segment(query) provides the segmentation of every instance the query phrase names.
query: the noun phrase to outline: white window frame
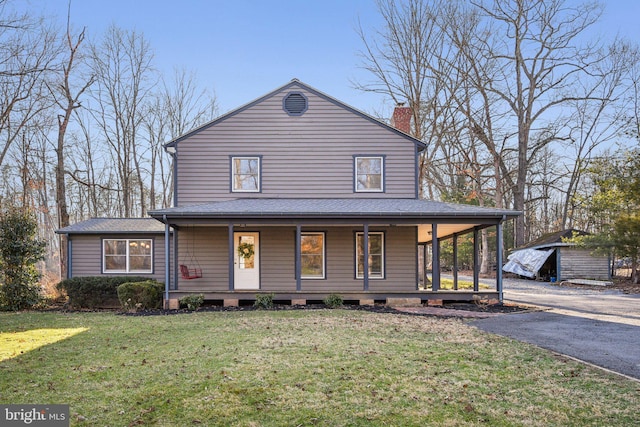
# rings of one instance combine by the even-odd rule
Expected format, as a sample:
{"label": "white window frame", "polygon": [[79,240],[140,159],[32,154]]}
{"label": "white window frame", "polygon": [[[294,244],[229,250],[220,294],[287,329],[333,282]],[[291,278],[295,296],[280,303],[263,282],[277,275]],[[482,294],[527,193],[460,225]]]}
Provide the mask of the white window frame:
{"label": "white window frame", "polygon": [[305,276],[302,270],[302,265],[301,268],[301,279],[309,279],[318,280],[326,278],[326,232],[311,232],[303,231],[300,236],[301,236],[300,246],[301,264],[303,264],[302,260],[305,256],[302,250],[302,238],[305,236],[318,235],[322,236],[322,276]]}
{"label": "white window frame", "polygon": [[[115,273],[123,273],[127,274],[134,273],[146,273],[148,274],[153,273],[153,258],[154,248],[153,239],[139,238],[126,239],[120,238],[110,239],[102,239],[102,269],[104,274]],[[141,241],[148,242],[150,249],[149,257],[151,262],[149,270],[135,270],[130,268],[130,241]],[[125,242],[126,252],[125,254],[110,254],[117,256],[125,256],[126,261],[126,265],[125,269],[107,269],[107,265],[106,258],[107,260],[106,242],[123,241]]]}
{"label": "white window frame", "polygon": [[[384,176],[385,160],[384,156],[380,155],[358,155],[354,157],[354,188],[355,192],[384,192]],[[364,159],[378,159],[380,162],[380,188],[359,188],[359,170],[358,165],[359,161]]]}
{"label": "white window frame", "polygon": [[[377,235],[381,236],[381,253],[378,255],[381,256],[381,271],[379,274],[369,271],[368,278],[371,279],[385,279],[385,232],[368,232],[370,238],[373,235]],[[359,258],[361,254],[359,252],[359,247],[358,243],[359,239],[364,239],[364,232],[356,232],[355,236],[355,263],[356,279],[364,279],[364,272],[359,270]],[[369,257],[373,256],[372,255],[370,245],[370,239],[369,242]],[[371,263],[369,263],[369,269],[371,269]]]}
{"label": "white window frame", "polygon": [[[261,156],[231,156],[231,192],[239,192],[250,193],[261,192],[261,164],[262,160]],[[256,174],[257,188],[253,189],[248,189],[236,188],[236,175],[246,175],[237,173],[236,168],[236,161],[238,160],[257,161],[258,169]]]}

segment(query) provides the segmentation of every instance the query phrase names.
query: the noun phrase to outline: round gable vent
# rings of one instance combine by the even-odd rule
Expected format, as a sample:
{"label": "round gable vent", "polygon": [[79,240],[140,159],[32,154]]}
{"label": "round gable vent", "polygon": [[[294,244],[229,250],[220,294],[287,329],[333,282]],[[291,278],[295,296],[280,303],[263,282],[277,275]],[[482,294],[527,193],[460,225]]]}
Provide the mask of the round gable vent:
{"label": "round gable vent", "polygon": [[308,100],[302,93],[294,92],[288,94],[283,101],[283,109],[291,116],[299,116],[303,114],[308,108]]}

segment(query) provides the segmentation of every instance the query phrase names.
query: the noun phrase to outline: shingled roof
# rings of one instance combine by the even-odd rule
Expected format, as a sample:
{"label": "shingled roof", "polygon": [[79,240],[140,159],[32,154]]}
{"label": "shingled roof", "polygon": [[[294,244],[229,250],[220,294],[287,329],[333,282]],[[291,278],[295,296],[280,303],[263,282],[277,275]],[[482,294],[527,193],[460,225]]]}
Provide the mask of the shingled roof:
{"label": "shingled roof", "polygon": [[310,199],[298,198],[292,199],[270,198],[244,198],[238,199],[150,211],[151,216],[160,218],[164,215],[172,217],[191,217],[214,218],[228,217],[259,218],[344,218],[348,217],[357,218],[395,217],[409,219],[465,217],[469,218],[488,217],[494,218],[504,216],[511,218],[517,216],[518,212],[503,209],[487,208],[469,205],[455,204],[418,199],[364,198],[353,199],[345,198],[321,199]]}
{"label": "shingled roof", "polygon": [[153,218],[92,218],[55,231],[59,234],[153,234],[164,233],[165,228],[164,224]]}
{"label": "shingled roof", "polygon": [[572,245],[571,244],[563,242],[564,239],[569,239],[575,235],[578,236],[587,235],[591,233],[575,229],[568,229],[566,230],[558,231],[545,234],[538,238],[516,249],[533,249],[549,247],[564,246]]}

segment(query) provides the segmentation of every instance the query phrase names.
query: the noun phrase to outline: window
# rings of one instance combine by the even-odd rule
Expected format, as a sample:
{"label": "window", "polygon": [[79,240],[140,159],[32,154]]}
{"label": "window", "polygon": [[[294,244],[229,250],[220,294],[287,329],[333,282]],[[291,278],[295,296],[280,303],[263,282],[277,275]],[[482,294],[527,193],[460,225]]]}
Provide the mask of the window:
{"label": "window", "polygon": [[260,167],[261,159],[258,155],[254,157],[232,157],[232,192],[260,192]]}
{"label": "window", "polygon": [[383,185],[383,178],[384,158],[381,156],[355,156],[355,192],[382,192],[384,188]]}
{"label": "window", "polygon": [[103,242],[103,273],[152,273],[152,239],[105,239]]}
{"label": "window", "polygon": [[239,257],[238,262],[240,270],[251,269],[255,269],[255,250],[256,252],[255,237],[252,235],[239,235],[237,249]]}
{"label": "window", "polygon": [[[368,257],[369,269],[368,274],[369,278],[384,278],[384,234],[381,232],[369,232],[368,243]],[[356,273],[356,278],[364,278],[364,233],[358,232],[356,235],[356,258],[357,262]]]}
{"label": "window", "polygon": [[301,250],[301,278],[310,279],[325,279],[325,243],[325,235],[321,232],[303,232],[301,235],[301,242],[300,246]]}

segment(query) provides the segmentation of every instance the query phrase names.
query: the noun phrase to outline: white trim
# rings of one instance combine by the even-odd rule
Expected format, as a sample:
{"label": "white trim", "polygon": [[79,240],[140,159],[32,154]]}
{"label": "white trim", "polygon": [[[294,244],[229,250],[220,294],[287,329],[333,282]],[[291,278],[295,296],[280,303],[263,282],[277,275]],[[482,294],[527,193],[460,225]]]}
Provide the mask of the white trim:
{"label": "white trim", "polygon": [[[253,193],[261,191],[261,156],[232,156],[231,161],[231,191],[235,193],[238,192],[249,192]],[[247,161],[256,160],[257,162],[257,189],[241,189],[236,188],[236,175],[247,175],[245,174],[236,174],[236,160],[249,160]]]}
{"label": "white trim", "polygon": [[[149,274],[153,273],[153,254],[154,250],[153,239],[134,238],[130,239],[124,239],[120,238],[114,239],[102,239],[102,274],[119,273],[129,274],[134,273],[140,273]],[[149,243],[150,252],[148,256],[150,259],[150,268],[147,270],[133,270],[130,266],[130,241],[145,241]],[[125,269],[107,269],[106,258],[107,260],[106,242],[114,242],[122,241],[125,242],[125,254],[111,254],[108,256],[125,256]]]}
{"label": "white trim", "polygon": [[[354,156],[354,190],[359,193],[370,192],[377,193],[384,192],[384,156]],[[380,159],[380,188],[369,188],[359,189],[358,183],[359,183],[358,179],[359,175],[358,166],[358,161],[362,159]]]}

